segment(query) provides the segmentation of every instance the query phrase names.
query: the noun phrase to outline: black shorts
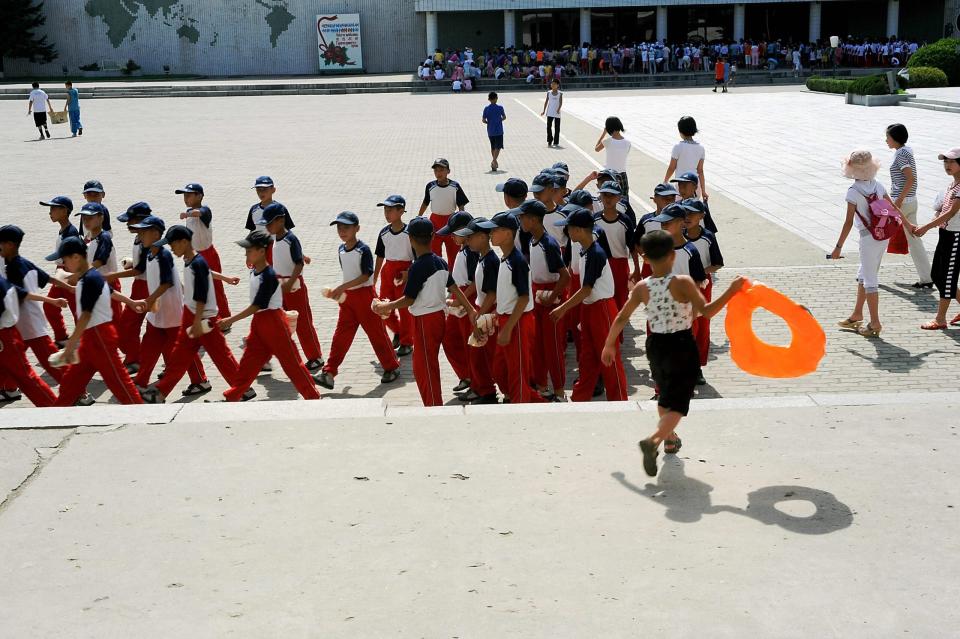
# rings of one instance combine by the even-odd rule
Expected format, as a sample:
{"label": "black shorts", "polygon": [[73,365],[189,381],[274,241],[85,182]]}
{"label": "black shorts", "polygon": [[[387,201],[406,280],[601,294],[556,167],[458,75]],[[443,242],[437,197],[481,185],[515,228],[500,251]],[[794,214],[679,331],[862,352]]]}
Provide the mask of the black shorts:
{"label": "black shorts", "polygon": [[669,410],[677,412],[685,416],[688,414],[690,401],[693,396],[700,370],[698,349],[691,330],[686,330],[673,333],[648,333],[646,340],[646,348],[651,374],[659,389],[658,405]]}
{"label": "black shorts", "polygon": [[34,112],[33,115],[36,128],[37,127],[46,126],[47,122],[47,112]]}
{"label": "black shorts", "polygon": [[496,150],[504,148],[503,143],[503,135],[498,135],[494,136],[488,136],[490,140],[491,150]]}

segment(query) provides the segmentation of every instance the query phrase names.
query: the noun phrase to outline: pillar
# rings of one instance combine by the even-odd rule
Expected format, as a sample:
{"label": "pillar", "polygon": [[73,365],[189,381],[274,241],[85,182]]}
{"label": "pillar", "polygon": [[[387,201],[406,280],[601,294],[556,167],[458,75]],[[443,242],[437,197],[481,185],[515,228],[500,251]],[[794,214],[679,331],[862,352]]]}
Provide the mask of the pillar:
{"label": "pillar", "polygon": [[668,10],[666,6],[658,5],[656,12],[656,32],[658,41],[662,42],[668,39]]}
{"label": "pillar", "polygon": [[516,45],[516,33],[515,10],[503,10],[504,28],[504,46],[508,48],[515,47]]}
{"label": "pillar", "polygon": [[899,0],[888,0],[887,15],[887,27],[885,35],[884,33],[885,38],[899,33],[899,21],[900,5]]}
{"label": "pillar", "polygon": [[812,43],[816,42],[821,38],[822,26],[822,7],[821,2],[817,1],[815,2],[811,2],[809,6],[809,28],[808,41]]}
{"label": "pillar", "polygon": [[745,38],[745,4],[741,3],[734,4],[733,41],[739,41]]}
{"label": "pillar", "polygon": [[426,14],[426,43],[427,53],[431,58],[438,47],[438,26],[437,13],[429,10]]}
{"label": "pillar", "polygon": [[580,43],[587,42],[592,42],[592,18],[591,9],[586,9],[580,8]]}

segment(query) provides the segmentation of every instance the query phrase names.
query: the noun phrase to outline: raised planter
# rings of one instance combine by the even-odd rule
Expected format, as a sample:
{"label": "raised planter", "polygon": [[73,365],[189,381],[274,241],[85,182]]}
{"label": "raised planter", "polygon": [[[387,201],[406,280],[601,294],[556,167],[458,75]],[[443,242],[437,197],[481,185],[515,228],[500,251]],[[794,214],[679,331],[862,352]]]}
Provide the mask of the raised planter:
{"label": "raised planter", "polygon": [[846,104],[871,107],[894,106],[911,97],[916,97],[915,95],[909,94],[879,95],[861,95],[850,93],[846,93]]}

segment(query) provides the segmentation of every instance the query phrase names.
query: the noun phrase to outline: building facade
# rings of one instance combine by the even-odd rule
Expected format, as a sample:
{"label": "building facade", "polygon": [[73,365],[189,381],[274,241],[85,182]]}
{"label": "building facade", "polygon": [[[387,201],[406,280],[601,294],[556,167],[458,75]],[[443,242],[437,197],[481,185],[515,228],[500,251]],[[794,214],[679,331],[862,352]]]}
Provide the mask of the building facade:
{"label": "building facade", "polygon": [[360,15],[364,73],[410,72],[433,49],[524,45],[554,47],[589,42],[600,45],[627,41],[776,39],[811,42],[831,35],[882,38],[893,35],[925,42],[960,33],[960,0],[841,0],[697,2],[689,0],[56,0],[43,3],[47,19],[43,31],[58,48],[59,59],[44,66],[21,60],[3,60],[7,77],[50,76],[78,76],[80,67],[114,69],[133,59],[145,74],[193,74],[219,76],[264,75],[308,75],[321,73],[315,24],[316,16],[352,12]]}

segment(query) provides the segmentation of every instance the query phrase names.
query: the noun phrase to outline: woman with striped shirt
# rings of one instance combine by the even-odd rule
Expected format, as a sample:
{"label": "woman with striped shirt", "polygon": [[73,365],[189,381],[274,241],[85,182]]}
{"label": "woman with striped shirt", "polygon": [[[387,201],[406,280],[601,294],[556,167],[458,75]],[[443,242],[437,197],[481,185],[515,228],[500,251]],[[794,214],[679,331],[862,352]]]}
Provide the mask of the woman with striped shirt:
{"label": "woman with striped shirt", "polygon": [[[906,146],[908,139],[908,129],[902,124],[893,124],[886,128],[886,140],[888,147],[895,150],[894,158],[890,166],[891,184],[891,195],[895,204],[906,217],[911,226],[916,226],[918,206],[916,197],[918,184],[916,162],[911,148]],[[918,275],[918,281],[912,285],[914,289],[929,289],[933,287],[931,275],[931,265],[925,248],[921,238],[907,233],[908,249]]]}

